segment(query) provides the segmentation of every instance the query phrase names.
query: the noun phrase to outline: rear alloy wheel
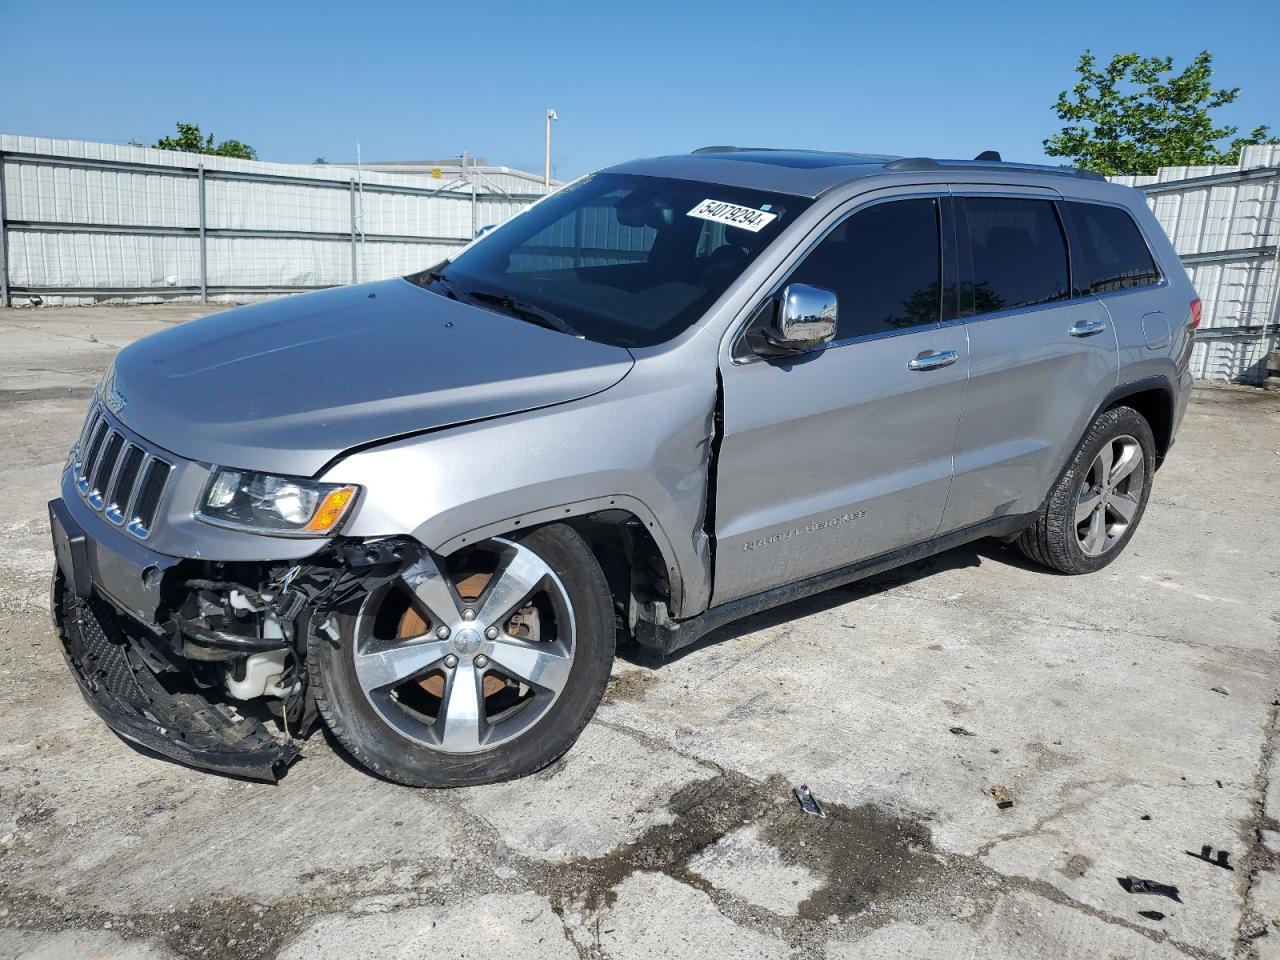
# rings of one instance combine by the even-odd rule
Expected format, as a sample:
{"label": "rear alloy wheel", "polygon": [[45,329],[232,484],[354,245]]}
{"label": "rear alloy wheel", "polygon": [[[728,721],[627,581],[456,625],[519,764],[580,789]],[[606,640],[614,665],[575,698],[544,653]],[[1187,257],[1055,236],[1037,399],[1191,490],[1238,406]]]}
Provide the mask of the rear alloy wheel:
{"label": "rear alloy wheel", "polygon": [[494,782],[530,773],[557,759],[571,746],[595,710],[607,681],[614,650],[614,616],[606,580],[588,546],[572,528],[556,525],[535,530],[520,540],[497,538],[440,562],[427,555],[407,569],[398,581],[368,595],[358,607],[339,618],[340,642],[335,645],[322,637],[312,641],[309,662],[318,705],[332,731],[357,760],[380,775],[409,785],[442,786]]}
{"label": "rear alloy wheel", "polygon": [[1075,526],[1078,543],[1082,552],[1089,557],[1099,557],[1118,546],[1135,518],[1142,498],[1145,477],[1144,456],[1139,442],[1133,436],[1123,435],[1104,442],[1080,485],[1076,500]]}
{"label": "rear alloy wheel", "polygon": [[1051,492],[1034,525],[1021,534],[1018,543],[1025,555],[1039,563],[1067,574],[1089,573],[1108,565],[1121,552],[1137,528],[1150,493],[1155,455],[1153,434],[1147,420],[1132,408],[1121,406],[1103,412],[1095,420]]}

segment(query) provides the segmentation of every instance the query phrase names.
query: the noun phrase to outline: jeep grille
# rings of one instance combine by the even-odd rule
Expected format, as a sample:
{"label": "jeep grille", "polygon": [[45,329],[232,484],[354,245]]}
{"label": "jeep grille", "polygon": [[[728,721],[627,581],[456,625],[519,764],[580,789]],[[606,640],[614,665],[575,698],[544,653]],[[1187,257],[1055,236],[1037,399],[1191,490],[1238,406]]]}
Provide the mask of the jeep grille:
{"label": "jeep grille", "polygon": [[159,456],[138,439],[127,435],[115,424],[102,406],[96,402],[91,409],[73,455],[75,485],[80,495],[91,508],[138,539],[145,539],[150,535],[173,464]]}

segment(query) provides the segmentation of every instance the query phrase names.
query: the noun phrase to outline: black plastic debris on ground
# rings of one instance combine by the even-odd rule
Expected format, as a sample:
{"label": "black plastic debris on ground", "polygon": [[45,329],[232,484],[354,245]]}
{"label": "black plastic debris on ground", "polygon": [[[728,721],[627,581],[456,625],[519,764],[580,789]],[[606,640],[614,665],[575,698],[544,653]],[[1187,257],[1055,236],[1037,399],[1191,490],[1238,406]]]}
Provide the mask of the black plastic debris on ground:
{"label": "black plastic debris on ground", "polygon": [[794,792],[801,808],[805,813],[822,818],[826,818],[826,814],[822,807],[815,798],[806,784],[801,784],[799,787],[795,788]]}
{"label": "black plastic debris on ground", "polygon": [[1177,886],[1129,876],[1117,878],[1118,883],[1129,894],[1147,894],[1166,897],[1178,903],[1182,903]]}
{"label": "black plastic debris on ground", "polygon": [[1187,855],[1233,872],[1234,868],[1229,862],[1230,852],[1219,849],[1215,856],[1214,849],[1211,845],[1206,844],[1201,847],[1200,852],[1184,851]]}
{"label": "black plastic debris on ground", "polygon": [[1166,915],[1160,911],[1152,910],[1137,911],[1139,916],[1155,921],[1162,921]]}

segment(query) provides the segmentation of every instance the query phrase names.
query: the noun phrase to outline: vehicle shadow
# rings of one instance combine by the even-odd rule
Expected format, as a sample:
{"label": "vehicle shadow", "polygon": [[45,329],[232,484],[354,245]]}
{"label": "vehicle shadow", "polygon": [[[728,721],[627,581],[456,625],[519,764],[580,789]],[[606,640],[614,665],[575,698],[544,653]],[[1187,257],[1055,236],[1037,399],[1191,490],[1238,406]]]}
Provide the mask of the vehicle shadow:
{"label": "vehicle shadow", "polygon": [[716,644],[786,623],[799,618],[824,612],[852,601],[868,598],[893,588],[900,587],[948,570],[980,567],[986,561],[1050,575],[1057,574],[1026,559],[1015,545],[992,539],[973,542],[916,562],[805,598],[792,601],[725,625],[709,633],[693,644],[665,656],[633,642],[618,650],[618,657],[629,663],[654,669]]}

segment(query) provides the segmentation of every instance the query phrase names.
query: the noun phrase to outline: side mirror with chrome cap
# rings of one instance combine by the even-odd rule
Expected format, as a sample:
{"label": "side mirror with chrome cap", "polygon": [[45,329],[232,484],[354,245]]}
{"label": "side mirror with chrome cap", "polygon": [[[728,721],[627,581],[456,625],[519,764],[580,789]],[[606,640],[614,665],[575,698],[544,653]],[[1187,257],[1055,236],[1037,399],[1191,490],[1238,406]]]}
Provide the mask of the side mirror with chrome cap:
{"label": "side mirror with chrome cap", "polygon": [[751,338],[751,346],[759,355],[774,356],[804,353],[833,340],[836,334],[838,311],[838,299],[835,291],[798,282],[793,282],[784,287],[771,324],[762,329],[756,337]]}

